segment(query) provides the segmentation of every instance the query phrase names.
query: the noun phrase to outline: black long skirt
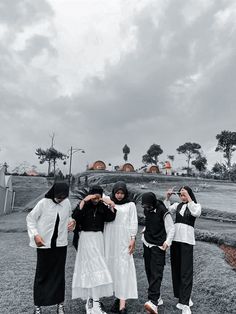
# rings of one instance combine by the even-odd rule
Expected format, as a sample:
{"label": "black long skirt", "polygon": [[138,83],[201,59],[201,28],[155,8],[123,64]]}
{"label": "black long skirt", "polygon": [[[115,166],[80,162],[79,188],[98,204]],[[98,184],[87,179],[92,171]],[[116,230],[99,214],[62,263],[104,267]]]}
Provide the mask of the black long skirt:
{"label": "black long skirt", "polygon": [[34,304],[37,306],[47,306],[57,304],[64,302],[65,294],[65,267],[67,251],[67,246],[63,247],[58,247],[46,249],[37,249],[37,262],[35,278],[34,285]]}

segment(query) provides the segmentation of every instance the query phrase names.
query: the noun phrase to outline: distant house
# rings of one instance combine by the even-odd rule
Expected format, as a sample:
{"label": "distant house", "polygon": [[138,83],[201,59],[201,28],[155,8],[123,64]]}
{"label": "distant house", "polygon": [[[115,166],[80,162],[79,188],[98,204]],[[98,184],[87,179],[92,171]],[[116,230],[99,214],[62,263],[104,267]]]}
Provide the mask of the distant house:
{"label": "distant house", "polygon": [[120,171],[127,172],[134,172],[135,171],[133,165],[129,163],[124,163],[126,164],[121,165],[118,170]]}
{"label": "distant house", "polygon": [[146,170],[147,173],[160,173],[159,167],[156,165],[149,165]]}
{"label": "distant house", "polygon": [[106,165],[103,161],[99,160],[97,161],[96,161],[90,165],[89,164],[88,170],[106,170]]}
{"label": "distant house", "polygon": [[171,175],[171,171],[172,167],[169,161],[166,161],[164,165],[165,173],[167,175]]}
{"label": "distant house", "polygon": [[39,175],[34,169],[30,169],[26,171],[26,174],[29,176],[38,176]]}

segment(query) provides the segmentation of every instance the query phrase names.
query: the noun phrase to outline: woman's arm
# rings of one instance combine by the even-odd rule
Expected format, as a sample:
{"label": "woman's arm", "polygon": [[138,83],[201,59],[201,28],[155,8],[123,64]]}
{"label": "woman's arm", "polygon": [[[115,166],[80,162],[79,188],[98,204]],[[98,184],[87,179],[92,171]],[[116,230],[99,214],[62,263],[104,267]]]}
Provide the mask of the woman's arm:
{"label": "woman's arm", "polygon": [[170,201],[166,199],[165,201],[164,199],[164,204],[170,213],[172,213],[172,214],[176,212],[177,207],[179,203],[175,202],[177,203],[174,203],[171,205]]}
{"label": "woman's arm", "polygon": [[166,242],[169,248],[170,245],[171,246],[174,236],[175,232],[175,228],[173,220],[170,214],[171,213],[167,213],[164,218],[164,223],[167,236],[166,239],[165,243]]}
{"label": "woman's arm", "polygon": [[192,201],[188,202],[188,207],[190,211],[192,216],[197,217],[199,217],[201,214],[201,205],[198,203],[193,202],[195,201]]}
{"label": "woman's arm", "polygon": [[40,200],[27,216],[26,218],[28,234],[30,239],[34,239],[35,242],[38,247],[44,246],[45,244],[43,239],[40,235],[37,228],[37,224],[38,220],[42,214],[44,200]]}

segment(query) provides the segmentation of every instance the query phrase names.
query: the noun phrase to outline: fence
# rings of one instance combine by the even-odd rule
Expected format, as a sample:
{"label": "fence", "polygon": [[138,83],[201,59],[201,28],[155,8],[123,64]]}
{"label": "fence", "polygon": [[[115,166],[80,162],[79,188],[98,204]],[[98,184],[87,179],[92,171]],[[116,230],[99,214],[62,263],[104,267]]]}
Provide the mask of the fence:
{"label": "fence", "polygon": [[14,205],[15,193],[13,190],[11,180],[11,176],[7,178],[4,173],[3,169],[0,169],[0,215],[6,214],[11,212],[13,209]]}

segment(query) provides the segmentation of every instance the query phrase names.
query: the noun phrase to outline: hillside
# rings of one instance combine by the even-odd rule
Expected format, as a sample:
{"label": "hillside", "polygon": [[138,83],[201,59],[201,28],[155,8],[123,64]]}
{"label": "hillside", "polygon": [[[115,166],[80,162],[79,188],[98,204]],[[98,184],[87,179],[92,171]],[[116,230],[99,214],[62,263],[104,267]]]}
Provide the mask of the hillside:
{"label": "hillside", "polygon": [[17,211],[24,209],[25,206],[31,201],[35,199],[44,193],[48,190],[49,186],[47,178],[42,177],[20,176],[13,176],[12,178],[13,188],[14,192],[15,190],[15,195],[14,210]]}

